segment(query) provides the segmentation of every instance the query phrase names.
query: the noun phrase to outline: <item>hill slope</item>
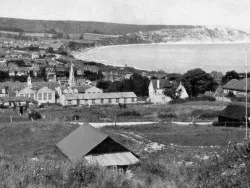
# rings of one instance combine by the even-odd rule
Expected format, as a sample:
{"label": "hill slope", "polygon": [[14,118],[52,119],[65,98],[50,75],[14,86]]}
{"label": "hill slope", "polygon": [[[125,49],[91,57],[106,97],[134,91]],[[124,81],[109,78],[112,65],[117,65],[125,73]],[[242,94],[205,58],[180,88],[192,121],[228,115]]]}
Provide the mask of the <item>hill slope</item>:
{"label": "hill slope", "polygon": [[104,34],[123,35],[129,33],[137,32],[141,31],[144,32],[169,28],[191,28],[194,26],[184,26],[178,25],[180,26],[166,25],[143,25],[121,24],[113,23],[97,22],[75,21],[59,21],[37,20],[30,20],[24,19],[6,18],[0,17],[0,30],[13,31],[36,32],[50,32],[54,31],[65,33],[95,33]]}
{"label": "hill slope", "polygon": [[130,33],[117,38],[112,41],[112,44],[126,44],[149,43],[172,42],[177,43],[175,42],[184,43],[216,43],[237,42],[242,43],[249,42],[249,37],[247,33],[233,29],[228,28],[216,27],[198,26],[194,26],[189,28],[170,28],[152,31],[145,32],[141,32]]}

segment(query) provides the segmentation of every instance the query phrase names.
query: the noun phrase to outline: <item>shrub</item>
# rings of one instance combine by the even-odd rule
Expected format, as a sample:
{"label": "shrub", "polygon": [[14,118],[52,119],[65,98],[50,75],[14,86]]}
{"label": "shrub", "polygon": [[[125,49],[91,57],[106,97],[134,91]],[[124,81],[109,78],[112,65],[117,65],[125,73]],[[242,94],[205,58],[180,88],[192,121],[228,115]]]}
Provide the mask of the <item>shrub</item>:
{"label": "shrub", "polygon": [[35,120],[40,119],[42,119],[42,116],[39,112],[35,111],[30,111],[32,112],[28,113],[28,118],[31,119]]}
{"label": "shrub", "polygon": [[190,101],[215,101],[217,100],[213,97],[211,96],[201,95],[197,97],[193,97],[187,99]]}
{"label": "shrub", "polygon": [[187,102],[187,100],[183,99],[174,99],[170,101],[169,104],[181,104]]}
{"label": "shrub", "polygon": [[141,116],[141,114],[135,111],[127,111],[123,112],[117,115],[118,117],[121,116]]}
{"label": "shrub", "polygon": [[210,119],[217,118],[218,115],[220,111],[207,111],[209,112],[205,112],[201,114],[198,118],[201,119]]}
{"label": "shrub", "polygon": [[177,117],[175,113],[169,112],[161,112],[158,114],[158,118],[166,119],[167,118],[176,118]]}

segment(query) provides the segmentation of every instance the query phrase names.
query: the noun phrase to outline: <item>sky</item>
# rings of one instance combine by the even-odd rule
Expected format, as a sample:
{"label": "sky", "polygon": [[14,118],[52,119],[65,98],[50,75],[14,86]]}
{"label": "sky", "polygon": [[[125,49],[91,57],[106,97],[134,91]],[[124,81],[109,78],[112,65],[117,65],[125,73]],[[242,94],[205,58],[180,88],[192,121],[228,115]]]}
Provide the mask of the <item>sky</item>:
{"label": "sky", "polygon": [[133,24],[157,24],[172,25],[207,25],[228,27],[245,31],[250,33],[250,0],[1,0],[0,5],[1,6],[0,17],[6,17],[32,19],[53,20],[68,20],[91,21],[122,23]]}

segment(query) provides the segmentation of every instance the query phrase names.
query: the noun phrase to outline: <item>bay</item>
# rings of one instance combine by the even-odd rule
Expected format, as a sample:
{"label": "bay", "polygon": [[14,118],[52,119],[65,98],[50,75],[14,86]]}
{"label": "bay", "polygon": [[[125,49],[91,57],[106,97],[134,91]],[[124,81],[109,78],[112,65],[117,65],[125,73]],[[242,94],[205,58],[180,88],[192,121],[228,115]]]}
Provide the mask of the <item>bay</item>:
{"label": "bay", "polygon": [[228,44],[149,44],[109,46],[103,47],[99,47],[77,55],[77,58],[85,60],[90,60],[117,66],[130,66],[141,69],[150,70],[163,70],[167,72],[174,72],[183,73],[190,69],[201,68],[208,72],[215,70],[225,73],[226,71],[235,70],[239,72],[245,72],[246,56],[247,53],[249,57],[250,49],[250,44],[242,44],[238,43],[236,44],[230,43]]}

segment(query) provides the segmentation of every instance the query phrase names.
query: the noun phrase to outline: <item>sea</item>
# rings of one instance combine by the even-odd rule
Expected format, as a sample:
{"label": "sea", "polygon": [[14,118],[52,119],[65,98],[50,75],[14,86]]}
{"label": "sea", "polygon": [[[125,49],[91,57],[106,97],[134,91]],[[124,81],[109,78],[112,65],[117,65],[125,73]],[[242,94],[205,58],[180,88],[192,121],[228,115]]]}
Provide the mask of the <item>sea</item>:
{"label": "sea", "polygon": [[216,71],[220,71],[224,73],[228,71],[234,70],[238,72],[244,72],[245,70],[247,59],[250,59],[250,43],[234,43],[212,44],[161,44],[141,44],[98,47],[84,52],[76,53],[76,58],[90,61],[94,61],[115,66],[128,66],[146,70],[163,70],[169,73],[184,73],[189,70],[196,68],[200,68],[207,72]]}

